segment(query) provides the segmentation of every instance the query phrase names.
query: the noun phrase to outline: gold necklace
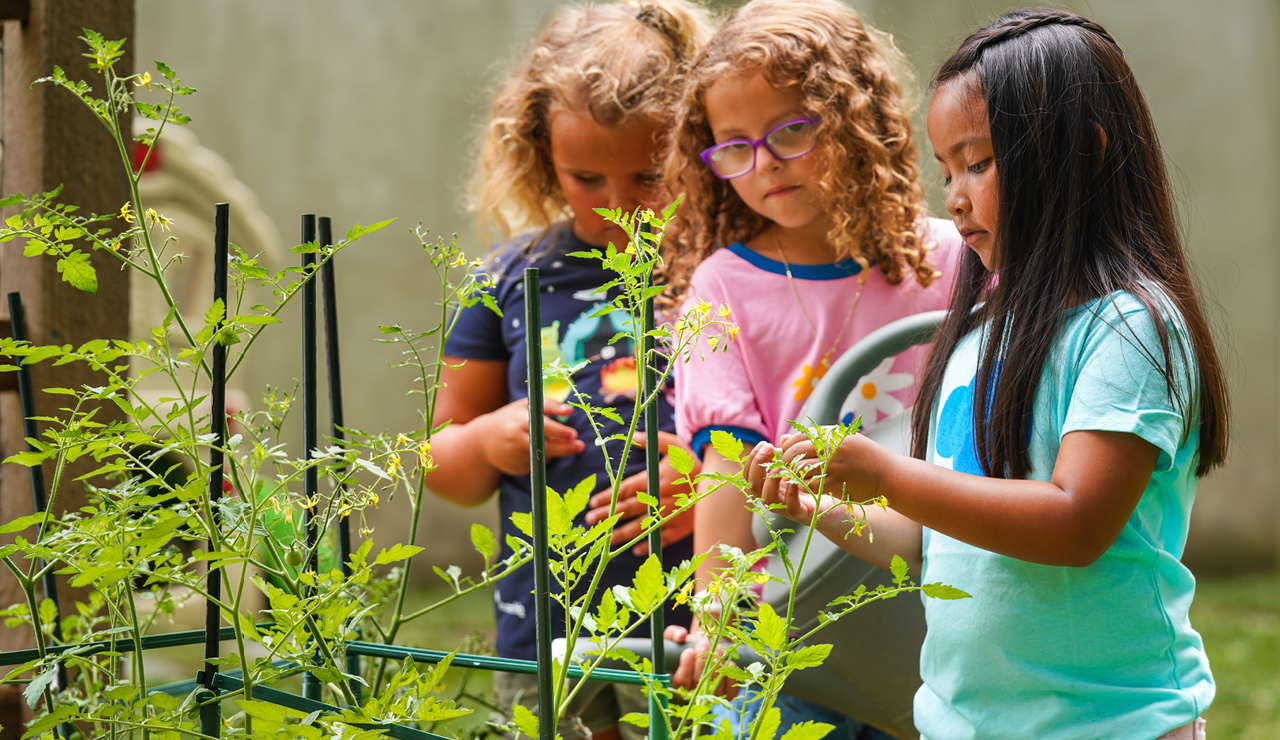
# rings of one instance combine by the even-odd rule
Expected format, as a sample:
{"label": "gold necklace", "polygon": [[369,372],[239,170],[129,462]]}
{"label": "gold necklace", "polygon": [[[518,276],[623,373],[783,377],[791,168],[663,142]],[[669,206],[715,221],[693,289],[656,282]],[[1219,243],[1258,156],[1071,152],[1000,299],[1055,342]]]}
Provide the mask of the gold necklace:
{"label": "gold necklace", "polygon": [[[864,286],[869,276],[869,270],[864,268],[859,278],[857,291],[838,334],[827,350],[821,357],[815,373],[817,378],[823,377],[830,366],[832,359],[832,354],[843,338],[859,300]],[[775,223],[774,227],[775,243],[783,263],[789,286],[814,339],[815,345],[821,348],[820,338],[815,325],[805,307],[795,284],[791,269],[780,240],[780,230]]]}

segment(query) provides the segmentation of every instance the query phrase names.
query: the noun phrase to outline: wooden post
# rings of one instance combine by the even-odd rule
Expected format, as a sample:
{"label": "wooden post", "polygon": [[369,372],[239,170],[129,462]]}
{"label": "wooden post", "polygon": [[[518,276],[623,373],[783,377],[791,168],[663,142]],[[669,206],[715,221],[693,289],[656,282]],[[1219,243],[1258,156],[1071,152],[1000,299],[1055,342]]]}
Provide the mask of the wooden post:
{"label": "wooden post", "polygon": [[[95,213],[116,213],[131,195],[117,146],[93,115],[69,93],[46,83],[31,88],[33,80],[50,75],[57,64],[73,79],[87,79],[97,92],[102,88],[101,77],[90,71],[81,37],[85,28],[96,30],[109,39],[133,38],[135,26],[134,0],[28,0],[0,3],[3,31],[3,194],[37,194],[64,184],[61,200]],[[26,310],[29,339],[38,344],[81,344],[93,338],[127,338],[129,310],[128,275],[107,255],[92,255],[98,274],[98,294],[83,293],[63,282],[51,257],[23,258],[20,240],[0,245],[0,294],[20,290]],[[16,466],[0,466],[0,522],[30,514],[32,506],[26,470]],[[24,449],[19,401],[15,392],[0,389],[0,459]],[[35,389],[100,384],[83,366],[74,363],[56,367],[44,362],[31,370]],[[27,711],[18,686],[0,687],[0,740],[20,737]],[[92,469],[88,458],[70,470],[53,506],[61,511],[83,505],[84,486],[69,482]],[[0,649],[10,650],[34,646],[28,630],[0,630]],[[0,577],[0,605],[22,601],[16,584],[6,570]],[[54,416],[67,397],[36,393],[37,414]],[[131,42],[117,68],[126,73],[133,69]],[[98,418],[119,418],[120,412],[110,404]],[[63,596],[64,614],[70,609],[75,593]],[[46,468],[46,478],[51,480],[52,466]]]}

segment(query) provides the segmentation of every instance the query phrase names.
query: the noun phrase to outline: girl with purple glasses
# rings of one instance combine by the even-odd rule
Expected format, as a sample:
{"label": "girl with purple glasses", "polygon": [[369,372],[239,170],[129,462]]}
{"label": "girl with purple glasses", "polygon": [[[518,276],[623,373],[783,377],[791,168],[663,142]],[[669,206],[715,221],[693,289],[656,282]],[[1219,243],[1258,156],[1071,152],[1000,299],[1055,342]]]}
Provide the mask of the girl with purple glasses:
{"label": "girl with purple glasses", "polygon": [[[715,352],[676,368],[677,432],[703,460],[704,471],[729,472],[736,467],[708,444],[712,430],[730,431],[747,448],[785,433],[831,362],[869,333],[898,318],[947,307],[954,266],[964,248],[954,225],[925,215],[906,103],[890,67],[891,39],[865,26],[853,10],[835,0],[754,0],[729,17],[690,67],[677,113],[667,177],[671,192],[685,192],[679,251],[668,264],[669,300],[727,305],[741,333],[725,353]],[[866,426],[900,416],[912,404],[926,349],[916,348],[888,360],[859,382],[841,416],[862,415]],[[750,513],[738,491],[725,487],[708,494],[695,511],[694,550],[711,553],[698,571],[704,588],[724,564],[716,544],[755,549]],[[876,730],[793,697],[783,697],[784,725],[815,718],[838,726],[830,738],[878,737]],[[697,648],[685,651],[674,683],[690,684],[700,672],[698,657],[710,647],[696,635]],[[667,636],[680,641],[689,639],[688,631],[673,626]]]}

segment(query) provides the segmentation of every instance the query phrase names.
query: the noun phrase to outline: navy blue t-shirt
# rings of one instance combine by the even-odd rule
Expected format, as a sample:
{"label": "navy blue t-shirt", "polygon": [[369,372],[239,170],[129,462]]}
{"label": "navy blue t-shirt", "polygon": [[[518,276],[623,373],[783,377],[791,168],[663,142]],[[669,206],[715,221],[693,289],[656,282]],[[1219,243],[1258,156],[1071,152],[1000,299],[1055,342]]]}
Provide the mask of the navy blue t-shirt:
{"label": "navy blue t-shirt", "polygon": [[[589,315],[607,298],[596,289],[616,277],[596,260],[568,257],[569,253],[594,249],[574,236],[569,222],[555,225],[531,250],[528,246],[540,233],[517,238],[489,269],[496,283],[491,292],[504,315],[500,317],[482,304],[463,309],[445,347],[445,355],[467,359],[508,361],[507,401],[527,398],[523,276],[525,267],[540,267],[543,362],[561,357],[566,365],[588,362],[573,377],[574,385],[596,406],[612,407],[624,421],[631,419],[638,378],[633,343],[624,338],[610,345],[610,339],[627,328],[627,315],[621,312],[596,318]],[[496,584],[497,654],[509,658],[535,660],[534,573],[532,562]],[[585,445],[584,453],[547,460],[547,486],[563,494],[594,473],[597,481],[594,493],[607,487],[603,452],[595,443],[596,435],[582,410],[575,409],[561,422],[574,428]],[[530,478],[503,475],[499,492],[503,558],[511,554],[505,542],[507,534],[526,539],[510,521],[512,513],[532,511]],[[626,552],[613,560],[607,569],[596,597],[615,584],[631,584],[643,559]],[[663,557],[666,568],[692,557],[691,535],[664,548]],[[659,401],[660,429],[674,433],[674,413],[670,400],[664,395]],[[666,608],[666,623],[688,626],[692,615],[686,607]],[[545,397],[565,400],[570,390],[566,383],[544,382]],[[644,470],[643,451],[634,447],[626,465],[626,476]],[[564,637],[564,612],[553,601],[553,637]],[[603,435],[625,434],[627,427],[598,416]],[[608,444],[615,465],[623,444],[619,440]],[[632,634],[638,637],[648,636],[647,623]],[[584,590],[592,577],[588,573],[581,586]]]}

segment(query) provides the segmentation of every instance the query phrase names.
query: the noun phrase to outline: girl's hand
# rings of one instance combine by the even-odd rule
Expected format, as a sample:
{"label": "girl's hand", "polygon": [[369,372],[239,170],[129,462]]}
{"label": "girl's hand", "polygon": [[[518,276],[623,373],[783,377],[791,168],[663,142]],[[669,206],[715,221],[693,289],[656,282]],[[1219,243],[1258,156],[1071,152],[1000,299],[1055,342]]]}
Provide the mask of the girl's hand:
{"label": "girl's hand", "polygon": [[[884,482],[889,475],[898,457],[862,434],[848,435],[831,454],[823,478],[817,478],[822,472],[822,462],[812,441],[804,435],[790,435],[783,438],[781,446],[781,459],[791,469],[805,474],[805,482],[811,490],[830,496],[848,501],[865,501],[880,497],[885,491]],[[774,479],[765,479],[761,485],[761,498],[767,503],[777,501],[783,502],[804,492],[798,484]]]}
{"label": "girl's hand", "polygon": [[[648,512],[648,506],[636,498],[638,492],[647,490],[647,473],[642,471],[625,479],[620,485],[618,502],[615,512],[623,515],[612,534],[611,545],[616,545],[634,540],[642,531],[642,519]],[[674,482],[684,476],[671,465],[666,453],[671,444],[679,445],[677,435],[659,430],[658,435],[660,459],[659,466],[659,500],[663,514],[676,508],[675,499],[676,495],[692,493],[688,484],[678,485]],[[694,509],[690,508],[664,523],[662,531],[662,547],[666,546],[691,534],[694,526]],[[594,495],[590,500],[586,520],[588,527],[608,518],[612,491],[608,488]],[[633,548],[633,554],[643,557],[649,553],[648,541],[643,541]],[[632,443],[643,449],[645,445],[644,434],[636,434]],[[689,474],[691,479],[701,471],[699,465]]]}
{"label": "girl's hand", "polygon": [[[529,446],[528,398],[505,404],[485,416],[486,433],[482,443],[484,457],[493,467],[507,475],[520,476],[529,474],[531,468]],[[572,410],[572,406],[546,398],[544,402],[544,435],[546,442],[546,454],[548,459],[582,453],[585,449],[585,444],[577,438],[576,430],[549,417],[568,415]]]}
{"label": "girl's hand", "polygon": [[[663,635],[665,639],[680,643],[693,642],[692,646],[681,653],[679,666],[671,678],[671,686],[691,690],[696,687],[712,655],[710,643],[706,635],[700,632],[690,632],[686,628],[676,625],[670,625],[664,631]],[[738,686],[729,678],[721,676],[712,689],[712,693],[732,700],[738,694]],[[724,647],[717,647],[716,656],[723,655]]]}
{"label": "girl's hand", "polygon": [[776,510],[792,521],[807,525],[812,521],[815,505],[814,497],[795,486],[787,486],[785,492],[782,489],[782,478],[776,473],[771,473],[764,465],[773,460],[779,451],[767,442],[760,441],[747,456],[745,464],[745,477],[751,488],[751,495],[770,506],[780,503],[785,504],[785,508]]}

